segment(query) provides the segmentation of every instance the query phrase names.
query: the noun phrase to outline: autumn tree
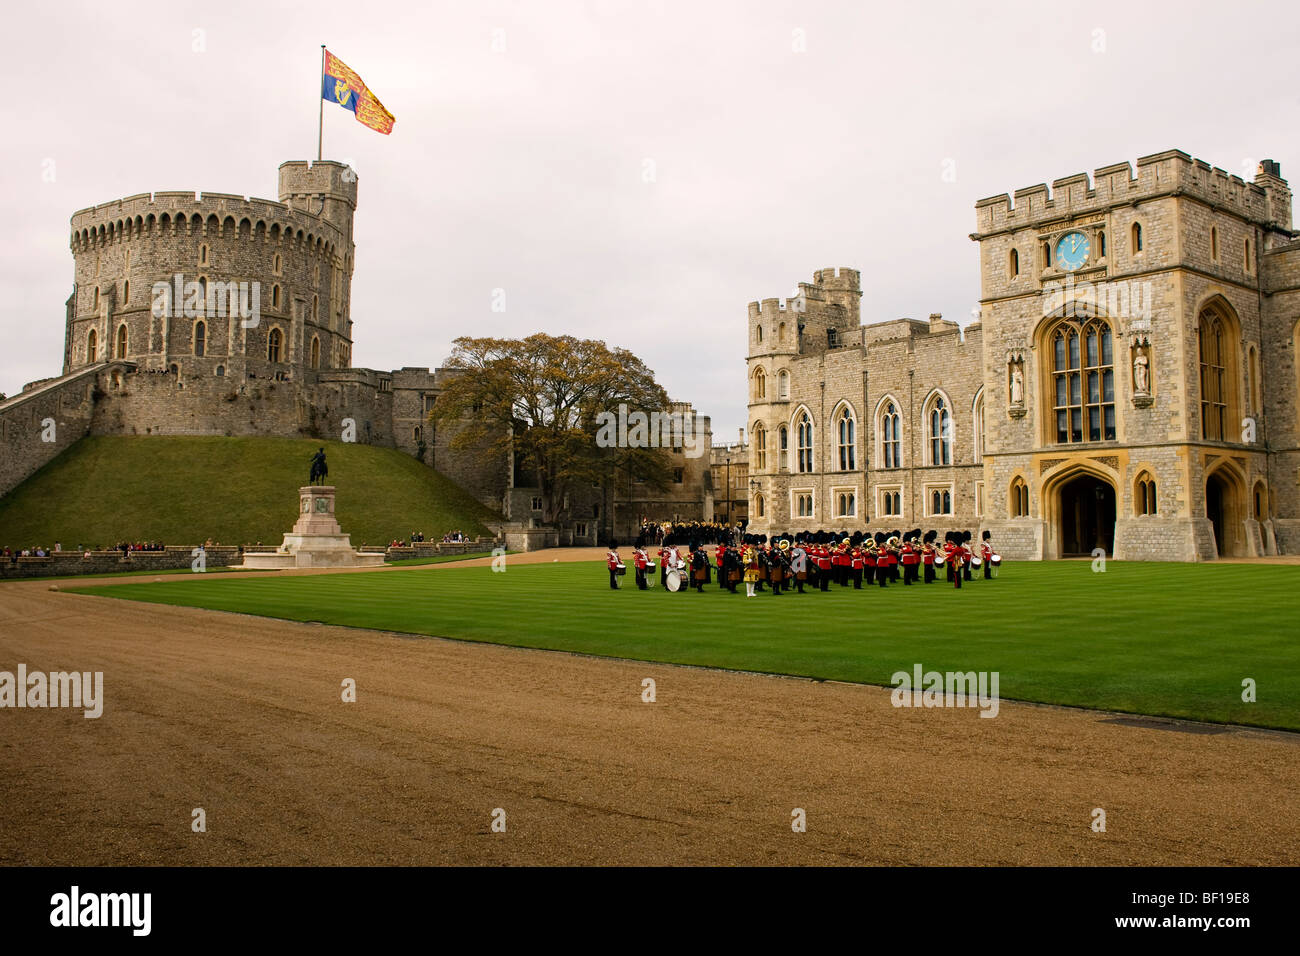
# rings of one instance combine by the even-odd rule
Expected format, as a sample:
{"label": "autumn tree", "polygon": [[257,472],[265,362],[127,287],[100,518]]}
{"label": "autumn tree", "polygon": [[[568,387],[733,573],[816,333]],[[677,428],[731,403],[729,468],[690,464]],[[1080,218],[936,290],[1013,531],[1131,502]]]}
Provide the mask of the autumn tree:
{"label": "autumn tree", "polygon": [[451,435],[450,448],[461,450],[489,448],[499,454],[514,452],[517,470],[534,476],[543,501],[543,519],[549,523],[561,522],[570,517],[563,505],[570,490],[593,485],[610,486],[614,477],[638,479],[659,490],[671,480],[671,461],[662,447],[608,447],[609,442],[597,442],[598,417],[624,404],[630,409],[665,410],[670,406],[666,391],[655,381],[653,373],[635,354],[621,348],[609,349],[603,341],[538,333],[522,339],[460,337],[454,341],[454,350],[446,364],[450,372],[429,416],[431,423]]}

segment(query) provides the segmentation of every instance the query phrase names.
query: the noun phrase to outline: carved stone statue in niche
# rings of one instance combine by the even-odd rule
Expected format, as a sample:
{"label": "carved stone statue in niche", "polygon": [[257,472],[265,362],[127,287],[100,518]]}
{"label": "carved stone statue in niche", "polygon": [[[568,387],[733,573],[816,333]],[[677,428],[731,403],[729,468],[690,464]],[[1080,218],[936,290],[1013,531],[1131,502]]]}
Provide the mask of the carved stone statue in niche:
{"label": "carved stone statue in niche", "polygon": [[1011,365],[1010,382],[1010,401],[1013,406],[1024,406],[1024,386],[1023,371],[1020,362],[1013,362]]}
{"label": "carved stone statue in niche", "polygon": [[1133,389],[1132,403],[1137,408],[1148,408],[1155,402],[1151,392],[1150,346],[1144,341],[1140,341],[1134,344],[1132,369],[1133,379]]}
{"label": "carved stone statue in niche", "polygon": [[1144,351],[1140,348],[1135,355],[1133,369],[1135,393],[1144,395],[1150,393],[1149,370],[1149,362]]}

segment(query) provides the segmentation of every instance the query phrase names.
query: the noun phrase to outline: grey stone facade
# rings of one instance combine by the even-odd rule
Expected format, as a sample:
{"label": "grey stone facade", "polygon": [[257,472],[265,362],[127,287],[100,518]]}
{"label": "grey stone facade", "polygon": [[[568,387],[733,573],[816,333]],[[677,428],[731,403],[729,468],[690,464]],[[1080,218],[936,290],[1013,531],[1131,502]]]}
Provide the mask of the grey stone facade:
{"label": "grey stone facade", "polygon": [[[860,276],[852,269],[822,269],[788,302],[770,299],[748,305],[748,389],[752,523],[757,530],[928,528],[989,530],[1001,553],[1017,559],[1043,559],[1101,551],[1121,559],[1190,561],[1300,551],[1300,261],[1300,243],[1292,229],[1292,195],[1276,164],[1266,160],[1249,183],[1175,149],[1097,170],[977,202],[975,234],[981,262],[981,317],[963,330],[934,314],[927,323],[906,319],[860,324]],[[935,460],[936,401],[941,397],[951,414],[950,458]],[[934,491],[951,489],[952,514],[935,509]],[[897,437],[888,432],[884,411],[898,412]],[[842,514],[850,492],[857,492],[857,514]]]}
{"label": "grey stone facade", "polygon": [[856,270],[827,268],[816,272],[812,283],[800,283],[800,295],[788,301],[769,299],[749,304],[748,341],[750,527],[757,532],[887,530],[921,526],[945,531],[972,528],[983,507],[983,470],[979,459],[982,388],[980,373],[982,332],[978,322],[964,329],[934,313],[926,320],[900,319],[862,325],[859,317],[860,277]]}

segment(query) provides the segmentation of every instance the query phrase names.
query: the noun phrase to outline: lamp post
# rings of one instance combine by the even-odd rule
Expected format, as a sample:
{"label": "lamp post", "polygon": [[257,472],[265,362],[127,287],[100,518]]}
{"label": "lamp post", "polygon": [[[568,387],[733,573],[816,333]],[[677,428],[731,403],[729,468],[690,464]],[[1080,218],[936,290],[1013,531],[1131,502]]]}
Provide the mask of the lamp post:
{"label": "lamp post", "polygon": [[726,467],[726,473],[727,513],[726,522],[729,528],[731,524],[732,487],[730,483],[729,471],[730,463],[730,456],[725,457]]}

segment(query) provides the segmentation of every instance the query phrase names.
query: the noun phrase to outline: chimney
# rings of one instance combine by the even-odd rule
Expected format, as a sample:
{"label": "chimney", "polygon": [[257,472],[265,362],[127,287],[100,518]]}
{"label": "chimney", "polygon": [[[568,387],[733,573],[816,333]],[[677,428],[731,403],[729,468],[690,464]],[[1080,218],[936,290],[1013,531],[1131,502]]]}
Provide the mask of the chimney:
{"label": "chimney", "polygon": [[1281,176],[1279,163],[1266,158],[1259,163],[1254,183],[1264,189],[1270,220],[1283,230],[1290,232],[1292,225],[1292,193],[1287,183]]}
{"label": "chimney", "polygon": [[745,430],[743,426],[738,429],[739,435],[739,444],[743,447],[745,443]]}

